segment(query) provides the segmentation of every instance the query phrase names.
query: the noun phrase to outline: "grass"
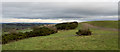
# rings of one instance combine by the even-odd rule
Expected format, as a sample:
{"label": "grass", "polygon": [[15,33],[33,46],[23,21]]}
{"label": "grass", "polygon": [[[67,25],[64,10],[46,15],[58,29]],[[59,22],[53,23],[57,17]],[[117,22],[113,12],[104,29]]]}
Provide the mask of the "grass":
{"label": "grass", "polygon": [[82,29],[80,28],[82,27],[80,23],[79,25],[76,29],[72,30],[65,31],[61,31],[55,34],[52,34],[48,36],[44,36],[34,37],[22,40],[21,40],[14,42],[9,43],[2,46],[2,49],[5,50],[118,50],[118,34],[117,36],[118,32],[116,31],[100,30],[99,29],[91,28],[91,30],[93,34],[94,35],[88,36],[74,36],[76,35],[75,33],[79,30],[77,29]]}
{"label": "grass", "polygon": [[120,21],[89,21],[91,22],[86,22],[95,26],[96,26],[108,28],[114,28],[118,29],[118,22]]}

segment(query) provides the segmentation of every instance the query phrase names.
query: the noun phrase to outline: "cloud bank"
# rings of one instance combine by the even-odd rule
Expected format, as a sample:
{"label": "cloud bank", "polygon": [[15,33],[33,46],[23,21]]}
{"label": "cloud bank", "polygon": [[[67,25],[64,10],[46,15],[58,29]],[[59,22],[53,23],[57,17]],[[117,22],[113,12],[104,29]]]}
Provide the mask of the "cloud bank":
{"label": "cloud bank", "polygon": [[[32,19],[35,23],[36,22],[42,22],[44,21],[41,21],[42,20],[47,20],[45,21],[44,22],[59,22],[68,21],[74,20],[79,21],[83,21],[98,20],[113,20],[111,19],[115,20],[119,17],[117,15],[118,11],[117,13],[118,9],[118,4],[115,2],[4,2],[2,6],[3,10],[2,9],[3,13],[3,22],[14,22],[16,21],[14,20],[12,20],[12,19],[16,19],[17,21],[15,22],[22,22],[23,21],[26,19],[28,19],[30,20],[25,22],[32,22]],[[7,19],[11,19],[11,20],[7,21],[4,20]],[[36,20],[35,22],[33,19],[37,19]],[[59,20],[57,21],[54,20]],[[22,18],[23,20],[21,20]],[[39,19],[40,21],[38,21]]]}

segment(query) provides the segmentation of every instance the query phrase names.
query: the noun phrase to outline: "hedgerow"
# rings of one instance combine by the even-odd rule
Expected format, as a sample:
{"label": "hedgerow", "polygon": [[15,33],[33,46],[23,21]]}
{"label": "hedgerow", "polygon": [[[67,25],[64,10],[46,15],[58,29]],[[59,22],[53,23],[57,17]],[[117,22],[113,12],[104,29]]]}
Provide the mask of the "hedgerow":
{"label": "hedgerow", "polygon": [[18,40],[27,38],[31,37],[42,36],[46,36],[54,33],[58,33],[55,31],[45,27],[40,27],[42,28],[34,29],[34,30],[30,32],[22,33],[21,32],[17,33],[6,34],[2,36],[2,44],[5,44],[12,41],[17,41]]}
{"label": "hedgerow", "polygon": [[65,22],[67,23],[63,23],[57,24],[55,25],[58,30],[67,30],[74,29],[78,26],[78,22]]}

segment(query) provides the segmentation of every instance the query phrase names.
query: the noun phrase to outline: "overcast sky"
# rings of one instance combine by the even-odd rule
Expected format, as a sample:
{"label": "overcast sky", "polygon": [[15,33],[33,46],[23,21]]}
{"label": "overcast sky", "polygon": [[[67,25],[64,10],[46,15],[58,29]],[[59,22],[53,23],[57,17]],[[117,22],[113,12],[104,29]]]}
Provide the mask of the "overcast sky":
{"label": "overcast sky", "polygon": [[3,11],[2,9],[3,13],[3,22],[34,22],[49,23],[56,23],[68,21],[77,21],[81,22],[84,21],[99,20],[117,20],[118,18],[117,14],[118,12],[118,3],[116,2],[3,2],[2,5]]}
{"label": "overcast sky", "polygon": [[120,1],[120,0],[0,0],[3,2],[116,2]]}

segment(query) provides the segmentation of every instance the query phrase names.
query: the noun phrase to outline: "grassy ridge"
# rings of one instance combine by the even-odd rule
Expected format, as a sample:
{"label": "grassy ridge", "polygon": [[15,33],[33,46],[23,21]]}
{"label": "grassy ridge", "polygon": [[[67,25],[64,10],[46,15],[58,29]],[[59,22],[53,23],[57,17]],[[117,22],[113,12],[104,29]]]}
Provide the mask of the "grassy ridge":
{"label": "grassy ridge", "polygon": [[117,30],[118,26],[118,22],[120,21],[89,21],[91,22],[86,22],[95,26],[96,26],[108,28],[116,28]]}
{"label": "grassy ridge", "polygon": [[14,42],[13,42],[3,45],[3,50],[114,50],[118,49],[118,34],[117,36],[118,32],[116,31],[112,31],[102,30],[91,28],[91,30],[93,34],[94,35],[88,36],[74,36],[76,35],[75,33],[79,30],[77,29],[81,29],[82,28],[81,23],[80,23],[76,29],[72,30],[65,31],[61,31],[55,34],[52,34],[48,36],[33,37],[31,38],[22,40]]}

